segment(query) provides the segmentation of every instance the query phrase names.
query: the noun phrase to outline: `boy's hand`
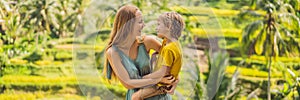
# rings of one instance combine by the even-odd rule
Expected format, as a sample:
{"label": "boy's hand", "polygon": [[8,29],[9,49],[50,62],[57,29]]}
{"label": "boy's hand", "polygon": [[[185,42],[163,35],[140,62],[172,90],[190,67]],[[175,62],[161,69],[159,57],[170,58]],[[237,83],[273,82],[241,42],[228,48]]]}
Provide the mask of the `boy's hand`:
{"label": "boy's hand", "polygon": [[176,88],[177,84],[179,81],[180,80],[175,80],[177,81],[173,82],[173,85],[169,86],[172,88],[167,90],[166,88],[164,91],[166,93],[173,95]]}
{"label": "boy's hand", "polygon": [[169,85],[174,85],[172,84],[176,81],[175,77],[174,77],[170,75],[168,76],[163,77],[159,83]]}

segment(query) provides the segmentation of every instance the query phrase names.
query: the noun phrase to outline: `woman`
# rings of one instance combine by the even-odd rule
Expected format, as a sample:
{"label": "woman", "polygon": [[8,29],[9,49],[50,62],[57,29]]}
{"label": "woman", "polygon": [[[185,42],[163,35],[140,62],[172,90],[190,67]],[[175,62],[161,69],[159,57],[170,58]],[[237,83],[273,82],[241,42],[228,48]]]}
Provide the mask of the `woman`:
{"label": "woman", "polygon": [[[149,59],[148,50],[153,49],[159,51],[161,44],[152,37],[147,36],[141,37],[141,31],[145,25],[142,19],[142,13],[138,8],[134,6],[127,5],[120,8],[117,13],[115,19],[113,28],[108,46],[105,53],[106,57],[106,63],[104,68],[104,72],[108,79],[116,78],[128,89],[126,96],[126,100],[130,100],[132,94],[140,88],[156,84],[162,80],[160,77],[155,79],[151,78],[146,79],[142,79],[143,76],[148,74],[151,72],[151,68],[149,66]],[[167,93],[159,95],[146,99],[149,100],[171,100],[171,96]],[[167,82],[170,83],[176,78],[172,78],[172,79]],[[166,80],[168,78],[163,78]]]}

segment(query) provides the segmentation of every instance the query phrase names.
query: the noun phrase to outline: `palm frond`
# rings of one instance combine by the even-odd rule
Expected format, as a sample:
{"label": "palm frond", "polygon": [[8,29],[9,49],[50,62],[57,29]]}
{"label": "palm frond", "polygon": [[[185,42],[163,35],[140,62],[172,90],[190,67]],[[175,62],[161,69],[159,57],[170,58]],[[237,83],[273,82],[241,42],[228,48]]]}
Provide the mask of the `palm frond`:
{"label": "palm frond", "polygon": [[[279,21],[282,25],[283,27],[289,30],[299,30],[300,28],[300,22],[299,18],[295,15],[290,13],[283,13],[278,15]],[[299,32],[298,33],[299,35]]]}
{"label": "palm frond", "polygon": [[253,10],[256,8],[257,4],[257,0],[251,0],[250,8]]}
{"label": "palm frond", "polygon": [[260,32],[257,39],[256,38],[255,45],[255,49],[254,47],[256,54],[261,55],[263,53],[266,40],[267,36],[267,34],[265,30],[266,29],[262,29],[261,31],[260,29]]}
{"label": "palm frond", "polygon": [[291,5],[286,3],[287,4],[282,4],[284,5],[280,6],[280,12],[288,12],[294,14],[295,14],[295,10],[294,9]]}
{"label": "palm frond", "polygon": [[267,5],[266,3],[265,9],[267,12],[268,13],[276,13],[276,6],[274,4],[270,3],[268,3]]}
{"label": "palm frond", "polygon": [[243,44],[241,50],[241,52],[244,52],[241,54],[247,54],[245,53],[249,51],[249,47],[257,38],[261,32],[260,32],[263,28],[263,24],[264,24],[263,20],[259,20],[250,24],[245,27],[242,33],[242,37],[239,38],[240,43]]}

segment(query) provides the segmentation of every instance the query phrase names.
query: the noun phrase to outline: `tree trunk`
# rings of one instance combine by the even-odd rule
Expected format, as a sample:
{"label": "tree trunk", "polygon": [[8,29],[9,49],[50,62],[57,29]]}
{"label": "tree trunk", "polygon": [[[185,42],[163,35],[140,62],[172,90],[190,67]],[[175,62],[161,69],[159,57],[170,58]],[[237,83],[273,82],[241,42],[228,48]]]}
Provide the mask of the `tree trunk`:
{"label": "tree trunk", "polygon": [[271,81],[270,82],[271,78],[270,75],[271,77],[271,64],[272,62],[271,57],[268,57],[267,66],[268,64],[268,100],[271,100],[271,93],[270,89]]}

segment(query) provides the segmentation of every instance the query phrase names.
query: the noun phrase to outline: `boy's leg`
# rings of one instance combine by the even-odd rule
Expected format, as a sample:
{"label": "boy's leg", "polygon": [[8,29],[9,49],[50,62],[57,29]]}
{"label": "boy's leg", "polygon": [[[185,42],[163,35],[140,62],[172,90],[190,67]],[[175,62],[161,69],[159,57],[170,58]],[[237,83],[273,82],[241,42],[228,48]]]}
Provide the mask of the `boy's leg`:
{"label": "boy's leg", "polygon": [[141,91],[141,89],[139,90],[138,91],[133,93],[131,97],[131,100],[142,100],[140,96],[139,95],[139,91]]}
{"label": "boy's leg", "polygon": [[164,90],[157,87],[153,87],[153,88],[147,90],[147,91],[151,91],[152,92],[148,92],[146,96],[146,94],[143,94],[143,99],[149,98],[157,95],[164,94],[166,93],[163,91]]}
{"label": "boy's leg", "polygon": [[144,88],[139,90],[132,95],[132,100],[142,100],[156,95],[163,94],[165,93],[161,90],[159,90],[155,87],[157,86],[151,86],[153,87]]}

